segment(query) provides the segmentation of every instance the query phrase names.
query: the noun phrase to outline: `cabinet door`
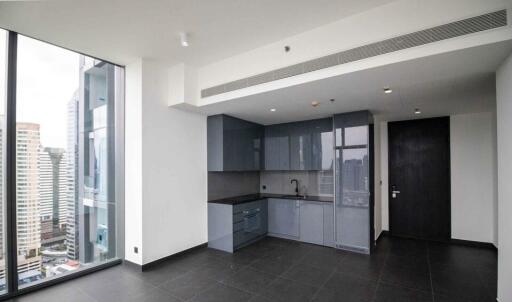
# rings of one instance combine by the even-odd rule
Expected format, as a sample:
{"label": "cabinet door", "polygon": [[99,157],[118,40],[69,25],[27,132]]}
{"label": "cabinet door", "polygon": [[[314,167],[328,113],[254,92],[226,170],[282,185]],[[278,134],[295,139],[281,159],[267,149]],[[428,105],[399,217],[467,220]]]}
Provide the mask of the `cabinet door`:
{"label": "cabinet door", "polygon": [[302,134],[295,134],[290,137],[290,170],[311,170],[312,166],[312,148],[311,133],[304,133]]}
{"label": "cabinet door", "polygon": [[274,234],[283,236],[287,238],[294,239],[298,239],[299,235],[299,218],[300,214],[298,201],[294,200],[282,199],[268,199],[268,232]]}
{"label": "cabinet door", "polygon": [[300,241],[316,244],[323,245],[324,239],[324,209],[322,203],[306,201],[301,201],[300,210]]}

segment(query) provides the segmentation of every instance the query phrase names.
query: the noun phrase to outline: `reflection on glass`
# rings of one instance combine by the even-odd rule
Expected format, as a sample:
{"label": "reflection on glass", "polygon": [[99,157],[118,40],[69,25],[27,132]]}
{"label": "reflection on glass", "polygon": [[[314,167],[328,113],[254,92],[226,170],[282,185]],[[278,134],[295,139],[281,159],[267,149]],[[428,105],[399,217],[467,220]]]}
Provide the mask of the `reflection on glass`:
{"label": "reflection on glass", "polygon": [[7,51],[7,31],[0,29],[0,294],[5,293],[6,291],[6,257],[5,232],[4,234],[5,226],[5,198],[4,200],[5,192],[5,156],[6,138],[5,129],[6,87],[6,81],[5,74],[6,76],[7,58],[6,59]]}
{"label": "reflection on glass", "polygon": [[368,126],[358,126],[354,127],[350,127],[344,128],[344,146],[346,146],[367,145],[368,141]]}
{"label": "reflection on glass", "polygon": [[[367,252],[369,251],[370,231],[369,233],[370,221],[370,214],[369,207],[370,201],[369,156],[367,143],[368,139],[368,125],[364,126],[341,128],[336,129],[336,144],[337,146],[335,155],[336,167],[336,237],[336,242],[344,248]],[[343,135],[343,142],[340,141]]]}
{"label": "reflection on glass", "polygon": [[92,59],[64,49],[25,37],[18,36],[17,119],[16,179],[17,205],[18,264],[19,286],[24,287],[52,277],[69,273],[115,258],[115,208],[113,158],[115,81],[118,68],[110,64]]}
{"label": "reflection on glass", "polygon": [[368,150],[365,148],[360,148],[356,149],[347,149],[343,150],[342,174],[341,178],[342,182],[343,194],[342,192],[343,199],[342,204],[348,206],[367,207],[369,202],[369,165]]}

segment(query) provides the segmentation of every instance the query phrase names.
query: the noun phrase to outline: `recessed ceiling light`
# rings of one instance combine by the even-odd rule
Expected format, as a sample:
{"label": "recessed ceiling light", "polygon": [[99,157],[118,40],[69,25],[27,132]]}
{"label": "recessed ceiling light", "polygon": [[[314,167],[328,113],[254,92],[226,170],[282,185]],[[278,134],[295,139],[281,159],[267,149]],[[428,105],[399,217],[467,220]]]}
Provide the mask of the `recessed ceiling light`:
{"label": "recessed ceiling light", "polygon": [[321,104],[317,101],[312,101],[311,104],[313,107],[316,107],[320,105]]}
{"label": "recessed ceiling light", "polygon": [[275,112],[277,110],[275,108],[271,108],[270,110],[271,112]]}
{"label": "recessed ceiling light", "polygon": [[421,114],[421,110],[417,108],[416,108],[414,112],[414,114],[418,115]]}
{"label": "recessed ceiling light", "polygon": [[189,46],[188,37],[187,33],[182,32],[182,33],[179,34],[180,38],[180,43],[182,47],[187,47]]}
{"label": "recessed ceiling light", "polygon": [[392,89],[388,87],[383,89],[385,94],[389,94],[392,93]]}

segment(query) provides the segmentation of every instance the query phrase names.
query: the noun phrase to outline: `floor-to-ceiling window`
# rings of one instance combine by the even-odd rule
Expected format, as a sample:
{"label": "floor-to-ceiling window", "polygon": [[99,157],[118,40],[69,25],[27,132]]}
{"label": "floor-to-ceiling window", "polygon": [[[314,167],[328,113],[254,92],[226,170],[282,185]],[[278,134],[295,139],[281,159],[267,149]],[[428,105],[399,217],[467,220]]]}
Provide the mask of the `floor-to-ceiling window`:
{"label": "floor-to-ceiling window", "polygon": [[7,31],[0,29],[0,294],[6,293],[6,272],[5,225],[5,156],[5,135],[6,123],[5,119],[6,99],[6,84],[7,62],[7,41],[8,35]]}
{"label": "floor-to-ceiling window", "polygon": [[[116,136],[122,135],[116,127],[120,122],[117,106],[122,103],[123,68],[112,64],[18,34],[0,31],[0,175],[1,184],[0,201],[0,293],[12,294],[55,279],[87,270],[117,260],[118,252],[116,214],[120,204],[115,195],[117,186],[116,153],[123,148],[116,145]],[[9,153],[13,160],[11,177],[5,177],[4,166],[5,153]],[[4,224],[7,220],[14,238],[9,245],[4,242]],[[15,143],[15,148],[5,149],[4,133],[9,133]],[[4,215],[4,204],[10,205],[12,209]],[[3,123],[6,115],[10,117],[11,123]],[[12,198],[4,198],[6,190]]]}

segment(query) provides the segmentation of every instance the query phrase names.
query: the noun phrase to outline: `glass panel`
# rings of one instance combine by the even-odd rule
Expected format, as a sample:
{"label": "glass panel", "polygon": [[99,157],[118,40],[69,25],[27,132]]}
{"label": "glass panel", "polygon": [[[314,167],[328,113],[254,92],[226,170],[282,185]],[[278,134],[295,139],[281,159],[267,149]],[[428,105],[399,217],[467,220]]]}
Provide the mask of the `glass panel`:
{"label": "glass panel", "polygon": [[6,218],[5,213],[5,198],[4,200],[5,192],[5,151],[6,141],[5,124],[6,92],[6,77],[7,59],[6,57],[7,53],[7,43],[8,35],[7,31],[0,29],[0,294],[6,293],[6,254],[5,235],[4,231]]}
{"label": "glass panel", "polygon": [[348,146],[367,145],[368,143],[368,126],[359,126],[355,127],[350,127],[344,128],[344,146]]}
{"label": "glass panel", "polygon": [[17,176],[16,180],[17,200],[18,262],[19,286],[24,287],[57,276],[102,263],[116,256],[115,243],[114,148],[114,111],[116,79],[120,72],[118,67],[51,45],[19,35],[18,42],[17,114]]}
{"label": "glass panel", "polygon": [[341,185],[336,186],[336,214],[337,242],[343,246],[350,249],[365,250],[369,249],[369,200],[370,196],[369,191],[369,164],[368,151],[365,147],[360,149],[354,149],[336,150],[337,172],[337,180]]}

